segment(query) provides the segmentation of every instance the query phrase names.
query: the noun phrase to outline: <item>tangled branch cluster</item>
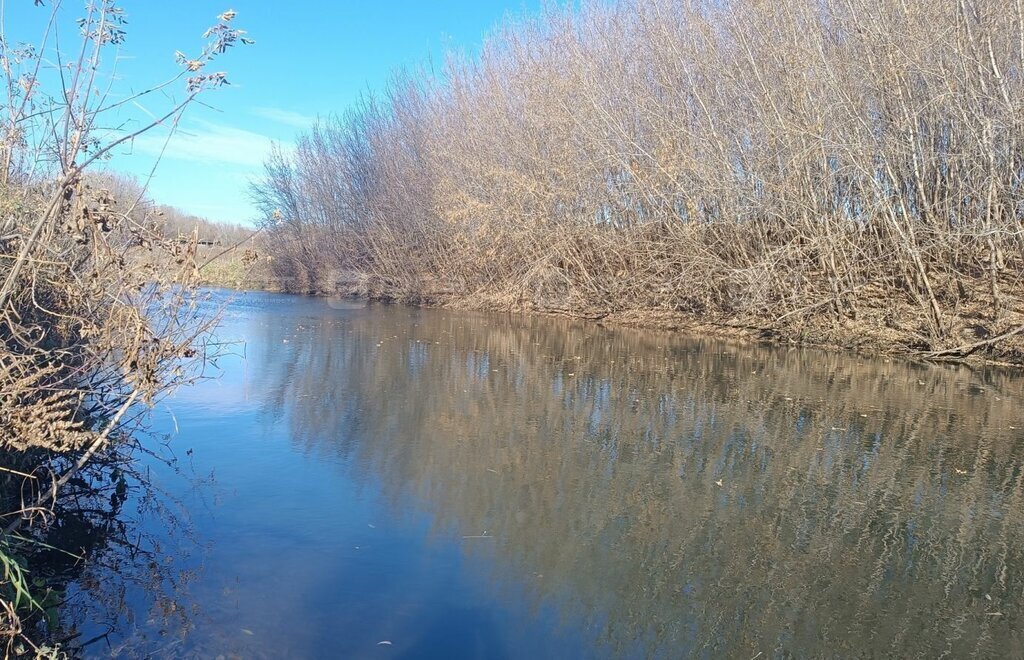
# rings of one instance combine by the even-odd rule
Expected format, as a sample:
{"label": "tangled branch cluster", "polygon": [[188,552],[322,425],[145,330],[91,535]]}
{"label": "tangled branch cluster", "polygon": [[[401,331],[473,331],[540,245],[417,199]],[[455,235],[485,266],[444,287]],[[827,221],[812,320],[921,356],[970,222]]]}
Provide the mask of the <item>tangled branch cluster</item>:
{"label": "tangled branch cluster", "polygon": [[[159,125],[174,126],[196,95],[225,82],[224,74],[196,74],[188,65],[166,82],[126,97],[114,95],[102,83],[106,51],[126,39],[125,13],[111,0],[85,3],[85,15],[80,21],[81,55],[54,73],[44,63],[53,44],[13,48],[0,39],[0,86],[7,91],[0,119],[0,514],[5,533],[0,538],[0,560],[7,566],[20,566],[11,549],[18,543],[10,533],[28,521],[46,525],[65,487],[90,462],[110,451],[144,420],[145,407],[200,372],[206,333],[214,319],[200,308],[195,291],[199,273],[196,258],[198,234],[169,236],[156,208],[138,183],[120,176],[94,171],[96,163],[109,156],[114,148]],[[106,129],[108,113],[179,81],[184,83],[184,96],[165,113],[133,132]],[[18,600],[25,588],[17,572],[0,579],[0,604],[8,614],[7,639],[31,643],[23,617],[40,609],[34,599]],[[223,14],[208,34],[208,42],[196,60],[200,68],[242,38],[242,31],[227,25],[234,15]],[[59,3],[55,3],[48,24],[58,25]]]}
{"label": "tangled branch cluster", "polygon": [[439,75],[399,75],[381,96],[367,99],[349,113],[322,122],[299,139],[296,151],[272,156],[254,195],[264,210],[278,274],[295,288],[334,290],[341,284],[406,299],[455,299],[463,303],[506,308],[564,309],[590,315],[649,309],[706,321],[757,326],[788,339],[837,343],[868,343],[938,355],[997,349],[1008,359],[1019,359],[1024,235],[1024,9],[1020,0],[965,0],[938,3],[861,0],[787,1],[622,0],[547,11],[537,17],[508,23],[487,42],[478,59],[450,56]]}

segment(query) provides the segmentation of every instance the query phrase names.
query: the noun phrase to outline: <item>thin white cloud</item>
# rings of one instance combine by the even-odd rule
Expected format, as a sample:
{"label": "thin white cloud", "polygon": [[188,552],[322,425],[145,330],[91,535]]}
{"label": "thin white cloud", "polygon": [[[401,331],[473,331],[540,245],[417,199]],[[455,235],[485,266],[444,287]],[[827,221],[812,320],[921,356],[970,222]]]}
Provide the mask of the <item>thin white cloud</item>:
{"label": "thin white cloud", "polygon": [[260,166],[269,152],[272,141],[267,135],[201,120],[196,120],[187,128],[181,128],[167,141],[167,135],[154,132],[143,134],[134,140],[133,151],[151,156],[161,156],[166,158],[205,163],[221,163],[255,168]]}
{"label": "thin white cloud", "polygon": [[263,118],[282,124],[301,129],[310,128],[317,118],[296,112],[279,108],[267,107],[257,107],[252,110],[252,113]]}

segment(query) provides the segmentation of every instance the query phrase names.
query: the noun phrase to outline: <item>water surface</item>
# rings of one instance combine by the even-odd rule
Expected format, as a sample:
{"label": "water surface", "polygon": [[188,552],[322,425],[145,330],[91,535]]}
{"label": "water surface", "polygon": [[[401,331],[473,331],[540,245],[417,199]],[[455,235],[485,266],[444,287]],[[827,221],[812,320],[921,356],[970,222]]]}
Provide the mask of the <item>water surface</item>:
{"label": "water surface", "polygon": [[[828,353],[730,343],[540,318],[328,303],[319,299],[248,293],[229,303],[220,338],[245,342],[217,362],[222,377],[181,391],[156,409],[157,426],[170,433],[185,474],[152,468],[188,534],[170,532],[151,520],[149,532],[165,536],[162,562],[183,575],[170,605],[145,587],[129,587],[117,629],[86,651],[182,656],[419,658],[680,657],[1023,656],[1024,454],[1021,381],[1011,372],[932,367]],[[94,634],[97,621],[78,624]]]}

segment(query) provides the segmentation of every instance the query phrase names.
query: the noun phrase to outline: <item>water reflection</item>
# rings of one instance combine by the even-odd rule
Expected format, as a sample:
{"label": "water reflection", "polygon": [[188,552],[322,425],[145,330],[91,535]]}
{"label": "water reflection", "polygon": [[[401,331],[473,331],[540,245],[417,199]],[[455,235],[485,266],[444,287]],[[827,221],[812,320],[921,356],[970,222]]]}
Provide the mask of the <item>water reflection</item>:
{"label": "water reflection", "polygon": [[[396,513],[413,508],[430,514],[434,537],[461,539],[461,551],[488,565],[496,597],[526,598],[531,612],[555,611],[565,626],[592,632],[580,654],[722,657],[847,656],[1024,655],[1021,635],[1023,511],[1021,385],[1012,373],[918,366],[816,352],[755,347],[549,320],[386,307],[344,312],[284,312],[295,300],[265,297],[270,309],[251,344],[263,346],[246,364],[264,424],[286,423],[294,449],[312,459],[335,463],[368,488],[378,488]],[[430,646],[404,649],[415,656]]]}

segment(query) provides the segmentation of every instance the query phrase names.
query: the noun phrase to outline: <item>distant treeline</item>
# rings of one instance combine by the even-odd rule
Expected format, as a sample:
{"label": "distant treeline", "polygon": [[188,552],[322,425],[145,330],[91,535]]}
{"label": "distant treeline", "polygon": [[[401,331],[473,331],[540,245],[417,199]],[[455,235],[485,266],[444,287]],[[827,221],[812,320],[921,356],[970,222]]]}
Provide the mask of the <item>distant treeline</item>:
{"label": "distant treeline", "polygon": [[255,229],[234,223],[227,223],[215,221],[186,213],[175,207],[166,205],[159,205],[155,207],[158,227],[166,238],[184,238],[189,239],[195,234],[201,243],[220,245],[230,247],[245,241],[255,233]]}
{"label": "distant treeline", "polygon": [[941,358],[998,349],[1010,358],[1024,328],[1020,299],[1024,241],[1024,6],[1021,0],[900,1],[896,0],[622,0],[548,9],[536,16],[506,22],[472,59],[451,53],[438,68],[394,75],[385,92],[317,125],[297,139],[295,151],[275,151],[253,193],[265,217],[276,274],[294,289],[332,291],[356,281],[365,293],[411,300],[456,300],[478,306],[564,310],[594,316],[639,309],[674,313],[686,318],[758,327],[787,339],[900,347]]}
{"label": "distant treeline", "polygon": [[143,185],[131,176],[109,171],[100,171],[88,174],[87,183],[93,189],[108,192],[115,210],[129,217],[135,223],[168,239],[197,240],[202,244],[213,244],[231,246],[244,241],[255,233],[256,229],[235,223],[220,222],[192,214],[170,205],[155,203]]}

